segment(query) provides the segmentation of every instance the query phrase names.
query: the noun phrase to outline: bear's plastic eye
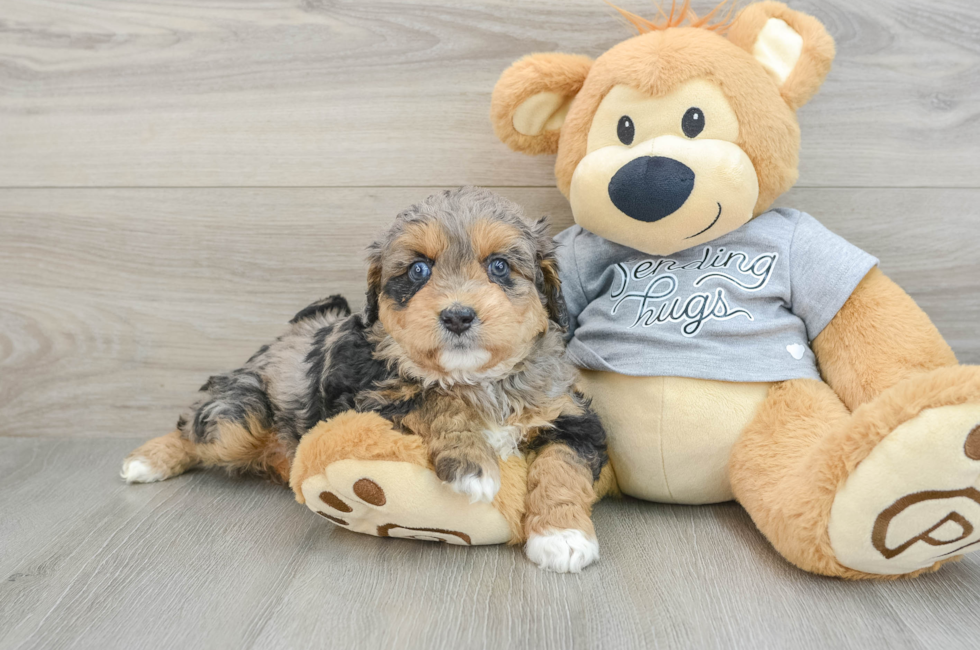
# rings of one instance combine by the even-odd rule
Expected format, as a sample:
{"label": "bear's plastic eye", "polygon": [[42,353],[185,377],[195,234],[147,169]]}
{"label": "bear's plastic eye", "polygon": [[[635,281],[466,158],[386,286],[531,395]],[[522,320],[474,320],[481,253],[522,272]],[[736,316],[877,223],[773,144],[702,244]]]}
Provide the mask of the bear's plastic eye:
{"label": "bear's plastic eye", "polygon": [[687,110],[682,119],[682,129],[685,135],[690,138],[694,138],[703,131],[705,124],[705,120],[703,112],[698,108],[692,107]]}
{"label": "bear's plastic eye", "polygon": [[620,119],[617,126],[617,134],[620,141],[625,145],[631,145],[635,136],[635,127],[631,117],[623,115]]}
{"label": "bear's plastic eye", "polygon": [[491,277],[498,279],[504,278],[509,275],[510,269],[508,262],[505,260],[497,258],[491,261],[488,266],[488,272]]}
{"label": "bear's plastic eye", "polygon": [[413,263],[408,272],[409,279],[415,282],[421,282],[427,280],[431,274],[431,266],[427,263],[422,261],[418,261]]}

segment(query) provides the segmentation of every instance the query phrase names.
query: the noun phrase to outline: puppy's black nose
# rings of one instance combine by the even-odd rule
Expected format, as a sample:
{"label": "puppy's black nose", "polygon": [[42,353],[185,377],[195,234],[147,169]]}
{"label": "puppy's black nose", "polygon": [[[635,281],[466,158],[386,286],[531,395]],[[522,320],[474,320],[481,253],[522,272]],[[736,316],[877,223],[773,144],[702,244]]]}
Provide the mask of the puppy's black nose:
{"label": "puppy's black nose", "polygon": [[468,330],[471,326],[476,317],[476,313],[471,307],[452,307],[444,310],[440,313],[440,318],[444,327],[451,332],[458,335]]}
{"label": "puppy's black nose", "polygon": [[686,201],[693,189],[695,180],[695,173],[684,164],[674,159],[657,156],[644,156],[631,161],[618,170],[609,183],[608,192],[611,200],[616,207],[631,218],[644,222],[651,223],[659,220],[677,211]]}

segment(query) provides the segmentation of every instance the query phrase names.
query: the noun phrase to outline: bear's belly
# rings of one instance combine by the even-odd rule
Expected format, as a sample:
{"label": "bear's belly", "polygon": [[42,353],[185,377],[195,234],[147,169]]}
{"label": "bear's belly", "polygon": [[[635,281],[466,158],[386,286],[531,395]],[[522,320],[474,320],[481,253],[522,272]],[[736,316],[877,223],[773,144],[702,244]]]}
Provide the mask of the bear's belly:
{"label": "bear's belly", "polygon": [[731,448],[766,397],[771,383],[739,383],[672,377],[635,377],[606,372],[582,371],[582,389],[589,396],[608,433],[609,455],[620,488],[624,494],[656,502],[698,504],[727,501],[733,498],[728,471]]}

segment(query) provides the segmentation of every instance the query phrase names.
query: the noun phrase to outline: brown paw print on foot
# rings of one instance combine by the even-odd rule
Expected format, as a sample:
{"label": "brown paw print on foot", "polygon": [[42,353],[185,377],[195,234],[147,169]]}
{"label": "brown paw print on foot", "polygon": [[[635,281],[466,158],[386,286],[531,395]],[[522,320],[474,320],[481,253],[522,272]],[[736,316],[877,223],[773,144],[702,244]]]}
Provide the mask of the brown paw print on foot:
{"label": "brown paw print on foot", "polygon": [[[352,492],[365,503],[377,507],[385,505],[386,501],[384,490],[375,482],[368,478],[362,478],[353,483]],[[353,508],[342,499],[332,492],[325,490],[319,493],[318,498],[322,504],[340,513],[348,514],[353,512]],[[350,526],[349,522],[337,516],[316,509],[315,512],[330,521],[342,526]]]}
{"label": "brown paw print on foot", "polygon": [[917,417],[895,428],[855,469],[834,500],[829,528],[832,547],[840,563],[847,567],[868,573],[894,575],[913,572],[958,555],[980,549],[980,405],[964,404],[924,410]]}
{"label": "brown paw print on foot", "polygon": [[[376,535],[380,537],[393,537],[443,543],[450,541],[467,545],[471,545],[471,537],[464,532],[434,528],[415,528],[394,523],[387,523],[377,527]],[[375,507],[380,507],[385,505],[387,501],[384,491],[377,483],[368,478],[361,478],[354,483],[352,487],[353,493],[364,502]],[[353,508],[332,492],[324,491],[318,495],[321,502],[328,507],[341,513],[353,513]],[[330,521],[341,526],[350,526],[348,522],[337,516],[319,510],[315,512]]]}
{"label": "brown paw print on foot", "polygon": [[[957,490],[929,490],[903,496],[881,512],[875,522],[872,534],[872,543],[885,559],[895,558],[919,542],[935,547],[952,547],[952,551],[944,549],[937,559],[957,554],[980,543],[979,539],[958,545],[973,536],[976,527],[969,518],[955,509],[967,505],[975,521],[980,522],[977,518],[976,505],[980,504],[980,490],[970,487]],[[930,527],[894,547],[890,547],[888,542],[890,525],[921,504],[932,511],[949,509],[948,514]],[[980,461],[980,424],[967,435],[963,451],[964,455],[971,460]]]}
{"label": "brown paw print on foot", "polygon": [[331,523],[349,530],[381,537],[391,537],[463,545],[502,543],[508,541],[510,533],[503,516],[489,504],[469,504],[465,497],[454,492],[437,479],[432,471],[412,464],[389,461],[360,461],[346,460],[332,463],[323,472],[304,481],[302,489],[308,507]]}

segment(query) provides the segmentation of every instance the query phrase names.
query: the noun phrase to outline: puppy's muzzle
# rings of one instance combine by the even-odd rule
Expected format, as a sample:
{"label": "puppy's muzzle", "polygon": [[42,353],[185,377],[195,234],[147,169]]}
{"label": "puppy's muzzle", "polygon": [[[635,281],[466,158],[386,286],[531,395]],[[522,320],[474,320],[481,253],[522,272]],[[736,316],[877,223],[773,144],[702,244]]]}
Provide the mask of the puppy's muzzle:
{"label": "puppy's muzzle", "polygon": [[695,173],[688,166],[674,159],[660,156],[642,156],[631,161],[618,170],[609,183],[608,190],[611,201],[623,213],[636,220],[651,223],[666,217],[675,212],[685,203],[693,190],[695,181]]}
{"label": "puppy's muzzle", "polygon": [[469,330],[476,319],[476,313],[471,307],[461,307],[455,305],[440,312],[440,319],[443,327],[453,334],[460,335]]}

